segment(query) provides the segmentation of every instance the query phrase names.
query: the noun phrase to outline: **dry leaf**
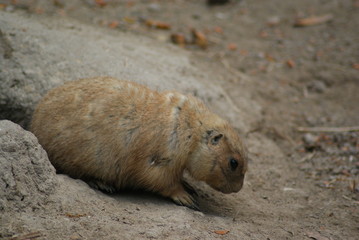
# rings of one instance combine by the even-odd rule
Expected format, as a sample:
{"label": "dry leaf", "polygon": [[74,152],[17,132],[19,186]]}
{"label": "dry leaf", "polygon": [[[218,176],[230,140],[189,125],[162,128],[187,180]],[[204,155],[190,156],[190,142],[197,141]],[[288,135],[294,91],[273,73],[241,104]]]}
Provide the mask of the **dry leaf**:
{"label": "dry leaf", "polygon": [[171,28],[170,24],[162,22],[157,22],[156,27],[156,28],[161,29],[167,30]]}
{"label": "dry leaf", "polygon": [[127,23],[132,24],[136,22],[136,20],[134,18],[130,17],[124,17],[122,20]]}
{"label": "dry leaf", "polygon": [[46,11],[42,8],[35,8],[34,12],[37,14],[42,14]]}
{"label": "dry leaf", "polygon": [[330,239],[326,237],[321,235],[321,234],[314,232],[307,232],[305,235],[310,238],[316,240],[328,240]]}
{"label": "dry leaf", "polygon": [[231,231],[227,230],[216,230],[213,232],[219,235],[225,235],[229,233]]}
{"label": "dry leaf", "polygon": [[267,53],[265,55],[266,60],[271,62],[275,62],[276,61],[274,57],[271,55]]}
{"label": "dry leaf", "polygon": [[246,50],[240,50],[240,55],[243,56],[248,56],[249,52]]}
{"label": "dry leaf", "polygon": [[295,66],[295,62],[294,61],[289,59],[289,60],[286,61],[287,66],[290,68],[294,68]]}
{"label": "dry leaf", "polygon": [[98,6],[103,7],[107,5],[107,2],[104,0],[95,0],[95,2]]}
{"label": "dry leaf", "polygon": [[228,50],[234,51],[237,50],[237,45],[234,43],[229,43],[227,46]]}
{"label": "dry leaf", "polygon": [[76,214],[66,213],[65,215],[70,218],[78,218],[83,217],[88,215],[86,214]]}
{"label": "dry leaf", "polygon": [[223,29],[221,27],[217,26],[215,27],[214,28],[214,32],[221,34],[223,33]]}
{"label": "dry leaf", "polygon": [[359,70],[359,63],[355,63],[357,64],[353,64],[353,68],[357,70]]}
{"label": "dry leaf", "polygon": [[267,38],[269,36],[268,32],[264,31],[261,31],[259,34],[260,37],[263,38]]}
{"label": "dry leaf", "polygon": [[118,27],[119,23],[119,21],[113,21],[111,22],[110,22],[108,26],[111,28],[113,28],[113,29]]}
{"label": "dry leaf", "polygon": [[201,32],[194,29],[192,29],[192,31],[193,43],[202,48],[202,49],[206,49],[208,46],[208,42],[206,36]]}
{"label": "dry leaf", "polygon": [[185,36],[182,34],[178,33],[175,33],[171,34],[171,40],[174,44],[181,45],[179,46],[184,47],[187,41],[186,40]]}
{"label": "dry leaf", "polygon": [[145,23],[148,27],[156,28],[158,29],[169,30],[171,28],[170,24],[163,22],[151,20],[146,20]]}
{"label": "dry leaf", "polygon": [[127,1],[126,6],[127,7],[129,8],[134,6],[136,3],[133,1]]}
{"label": "dry leaf", "polygon": [[302,27],[316,25],[324,23],[330,21],[332,18],[333,20],[333,15],[329,14],[321,16],[316,16],[304,18],[297,19],[294,24],[295,27]]}

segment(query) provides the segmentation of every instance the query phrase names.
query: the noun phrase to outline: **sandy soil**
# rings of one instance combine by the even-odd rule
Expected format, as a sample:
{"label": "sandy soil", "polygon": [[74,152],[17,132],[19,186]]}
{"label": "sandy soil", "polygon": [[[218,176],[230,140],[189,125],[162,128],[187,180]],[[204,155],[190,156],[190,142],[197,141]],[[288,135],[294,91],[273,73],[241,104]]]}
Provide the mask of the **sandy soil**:
{"label": "sandy soil", "polygon": [[[100,28],[107,28],[112,31],[129,32],[150,37],[166,45],[171,44],[171,34],[183,34],[190,42],[192,29],[202,32],[208,42],[206,49],[194,44],[185,44],[184,49],[190,53],[194,64],[203,71],[219,77],[218,81],[234,104],[246,95],[246,100],[259,103],[261,107],[260,115],[251,123],[250,129],[240,130],[246,139],[251,156],[250,169],[244,189],[239,194],[228,196],[219,194],[198,182],[199,200],[203,212],[196,212],[176,206],[155,196],[138,193],[127,193],[111,196],[93,191],[77,181],[61,176],[61,181],[73,181],[77,190],[84,188],[102,200],[98,203],[95,197],[87,207],[63,209],[59,207],[48,211],[48,218],[72,222],[74,228],[60,229],[45,228],[48,219],[37,218],[37,227],[23,231],[8,231],[20,235],[43,228],[48,236],[59,236],[55,239],[319,239],[358,239],[359,233],[359,132],[341,128],[359,125],[359,46],[358,42],[359,4],[358,0],[313,0],[293,1],[277,0],[265,1],[253,0],[232,1],[225,5],[209,7],[202,1],[189,0],[153,1],[59,1],[19,1],[18,5],[7,5],[2,11],[25,11],[31,14],[49,17],[72,19]],[[331,19],[325,23],[301,27],[293,26],[297,18],[329,15]],[[298,131],[298,127],[340,127],[337,132]],[[67,217],[62,214],[67,212],[87,216]],[[157,29],[160,24],[168,24],[171,29]],[[118,210],[118,202],[125,205]]]}

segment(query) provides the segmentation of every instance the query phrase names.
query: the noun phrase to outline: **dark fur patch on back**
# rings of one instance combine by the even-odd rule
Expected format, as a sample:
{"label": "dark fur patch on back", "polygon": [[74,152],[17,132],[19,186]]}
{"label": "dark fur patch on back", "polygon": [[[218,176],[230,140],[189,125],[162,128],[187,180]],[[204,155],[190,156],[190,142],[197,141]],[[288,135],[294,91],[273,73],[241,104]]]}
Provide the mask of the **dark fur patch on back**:
{"label": "dark fur patch on back", "polygon": [[150,165],[155,166],[164,166],[168,165],[171,161],[171,159],[169,158],[162,158],[162,157],[158,155],[154,155],[151,159],[150,157]]}

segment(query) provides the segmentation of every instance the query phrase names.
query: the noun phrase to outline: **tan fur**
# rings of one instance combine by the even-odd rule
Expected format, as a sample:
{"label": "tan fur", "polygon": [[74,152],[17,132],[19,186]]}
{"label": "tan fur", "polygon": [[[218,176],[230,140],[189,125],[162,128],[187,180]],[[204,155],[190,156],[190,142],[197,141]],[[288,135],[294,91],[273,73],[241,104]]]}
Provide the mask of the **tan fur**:
{"label": "tan fur", "polygon": [[[241,189],[247,166],[246,152],[237,133],[227,122],[208,110],[202,102],[190,95],[184,95],[174,91],[158,92],[139,84],[107,77],[99,77],[69,82],[50,91],[39,103],[33,115],[31,129],[47,152],[52,163],[58,171],[92,183],[101,189],[110,191],[126,188],[139,188],[149,190],[171,198],[177,203],[195,208],[195,203],[182,184],[183,172],[186,168],[194,178],[206,182],[215,189],[225,193],[236,192]],[[230,157],[238,160],[238,166],[234,171],[229,164]],[[220,134],[224,135],[217,144],[212,144],[212,139]]]}

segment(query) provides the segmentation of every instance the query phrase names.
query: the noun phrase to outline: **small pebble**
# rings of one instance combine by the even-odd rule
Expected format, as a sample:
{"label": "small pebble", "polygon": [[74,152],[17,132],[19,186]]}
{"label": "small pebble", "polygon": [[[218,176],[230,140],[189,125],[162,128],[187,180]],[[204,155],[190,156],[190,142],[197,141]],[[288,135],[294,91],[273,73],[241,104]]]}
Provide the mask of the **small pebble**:
{"label": "small pebble", "polygon": [[270,27],[278,25],[280,22],[280,18],[277,16],[273,16],[267,19],[267,25],[272,26]]}
{"label": "small pebble", "polygon": [[323,93],[326,89],[326,84],[323,82],[318,80],[314,80],[314,81],[309,84],[308,83],[307,89],[308,87],[308,91],[320,93]]}
{"label": "small pebble", "polygon": [[303,137],[303,140],[305,144],[307,144],[311,145],[317,142],[315,141],[318,141],[318,136],[316,136],[310,133],[306,133]]}
{"label": "small pebble", "polygon": [[8,12],[12,12],[16,9],[15,8],[13,5],[9,5],[5,7],[5,11]]}
{"label": "small pebble", "polygon": [[224,20],[228,18],[228,15],[225,13],[219,12],[215,14],[215,16],[217,19]]}
{"label": "small pebble", "polygon": [[155,12],[157,12],[161,11],[161,6],[159,4],[155,3],[152,3],[148,5],[148,10]]}

